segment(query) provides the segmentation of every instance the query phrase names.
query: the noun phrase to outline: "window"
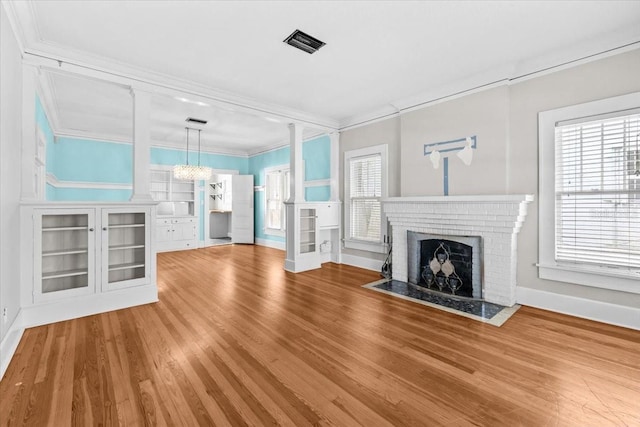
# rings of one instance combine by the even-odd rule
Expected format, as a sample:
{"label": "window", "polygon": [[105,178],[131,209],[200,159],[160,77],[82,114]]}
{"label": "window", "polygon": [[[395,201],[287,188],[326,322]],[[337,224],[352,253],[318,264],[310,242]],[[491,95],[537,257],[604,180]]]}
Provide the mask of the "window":
{"label": "window", "polygon": [[540,244],[539,265],[540,277],[555,280],[640,293],[640,93],[540,113]]}
{"label": "window", "polygon": [[284,203],[289,197],[290,191],[290,175],[288,166],[270,168],[265,170],[265,232],[268,234],[283,235],[286,227]]}
{"label": "window", "polygon": [[376,252],[385,252],[386,221],[381,209],[381,199],[387,196],[387,145],[382,145],[345,152],[345,226],[345,247]]}

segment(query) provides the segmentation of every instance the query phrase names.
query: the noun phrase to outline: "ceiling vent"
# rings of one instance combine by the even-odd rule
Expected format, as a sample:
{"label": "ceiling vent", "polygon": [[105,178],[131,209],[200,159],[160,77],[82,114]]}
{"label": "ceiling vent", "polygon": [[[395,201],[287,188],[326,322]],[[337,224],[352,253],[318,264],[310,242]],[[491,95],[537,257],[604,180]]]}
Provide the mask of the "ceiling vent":
{"label": "ceiling vent", "polygon": [[201,125],[205,125],[207,124],[207,120],[200,119],[189,117],[186,120],[186,122],[193,124]]}
{"label": "ceiling vent", "polygon": [[311,54],[315,52],[323,46],[325,45],[325,43],[297,29],[293,33],[284,40],[284,42],[290,45],[308,53]]}

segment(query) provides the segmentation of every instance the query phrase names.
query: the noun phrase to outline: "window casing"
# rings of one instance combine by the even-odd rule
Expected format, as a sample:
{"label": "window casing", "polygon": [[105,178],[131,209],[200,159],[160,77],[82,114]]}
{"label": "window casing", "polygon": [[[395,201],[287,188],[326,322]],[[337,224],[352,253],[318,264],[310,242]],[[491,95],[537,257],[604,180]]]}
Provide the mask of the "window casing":
{"label": "window casing", "polygon": [[345,152],[345,168],[344,172],[345,180],[345,247],[349,248],[381,253],[386,252],[386,220],[381,207],[381,200],[387,196],[387,144]]}
{"label": "window casing", "polygon": [[640,92],[545,112],[539,114],[540,190],[539,234],[539,274],[541,278],[629,292],[640,293],[640,166],[639,150],[640,140]]}
{"label": "window casing", "polygon": [[284,201],[288,200],[290,191],[290,171],[288,166],[283,166],[265,169],[265,216],[264,221],[266,234],[284,236],[286,227]]}

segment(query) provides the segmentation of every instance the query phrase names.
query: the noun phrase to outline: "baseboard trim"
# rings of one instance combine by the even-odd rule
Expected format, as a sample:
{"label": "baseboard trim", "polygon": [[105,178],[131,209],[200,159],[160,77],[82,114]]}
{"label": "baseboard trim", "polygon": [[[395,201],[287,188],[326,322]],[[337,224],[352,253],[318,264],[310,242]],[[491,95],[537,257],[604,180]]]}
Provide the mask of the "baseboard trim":
{"label": "baseboard trim", "polygon": [[341,263],[365,269],[380,272],[381,268],[384,261],[373,259],[357,256],[341,253]]}
{"label": "baseboard trim", "polygon": [[285,246],[285,242],[282,242],[265,239],[256,237],[255,240],[255,244],[262,246],[268,247],[284,251],[286,250]]}
{"label": "baseboard trim", "polygon": [[6,335],[0,343],[0,380],[2,379],[16,351],[25,329],[22,324],[22,311],[20,310],[17,315],[12,324],[7,331]]}
{"label": "baseboard trim", "polygon": [[25,328],[33,327],[87,316],[157,302],[158,300],[156,285],[146,285],[74,298],[62,301],[23,307],[22,312],[22,323]]}
{"label": "baseboard trim", "polygon": [[523,287],[517,287],[516,294],[517,303],[523,305],[530,306],[573,316],[610,324],[633,329],[640,330],[640,308],[624,306],[565,295]]}

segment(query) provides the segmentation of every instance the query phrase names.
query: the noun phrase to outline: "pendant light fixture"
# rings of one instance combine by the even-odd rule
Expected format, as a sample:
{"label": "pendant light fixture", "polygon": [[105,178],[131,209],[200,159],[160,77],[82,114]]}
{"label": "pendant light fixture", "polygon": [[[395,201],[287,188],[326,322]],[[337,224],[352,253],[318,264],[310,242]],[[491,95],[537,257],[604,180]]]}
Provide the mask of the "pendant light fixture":
{"label": "pendant light fixture", "polygon": [[[200,165],[200,153],[201,133],[201,129],[192,129],[185,126],[186,132],[187,149],[186,154],[186,164],[174,166],[173,171],[174,177],[179,180],[203,180],[208,181],[211,176],[212,170],[208,167]],[[189,134],[190,130],[198,130],[198,161],[197,165],[189,165]]]}

